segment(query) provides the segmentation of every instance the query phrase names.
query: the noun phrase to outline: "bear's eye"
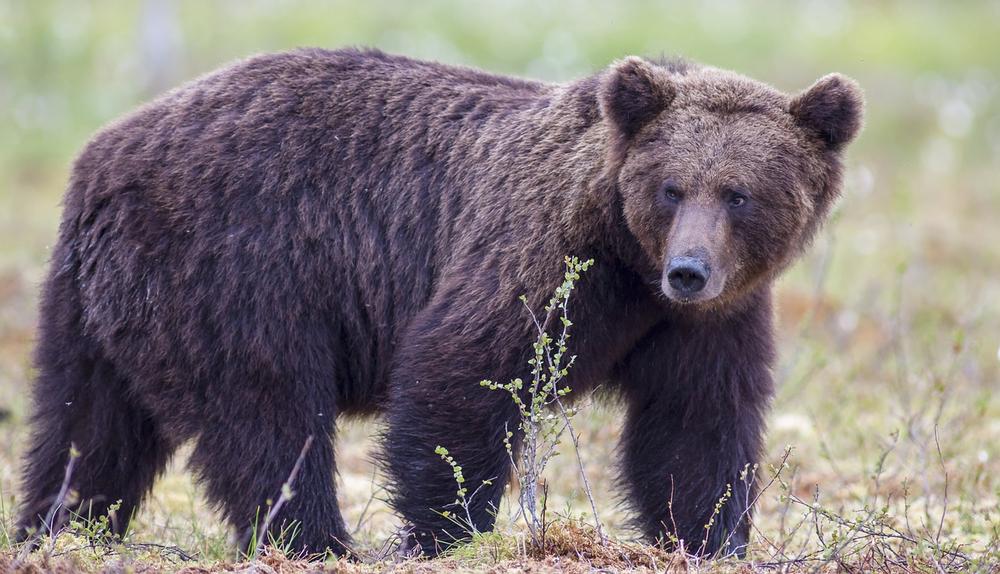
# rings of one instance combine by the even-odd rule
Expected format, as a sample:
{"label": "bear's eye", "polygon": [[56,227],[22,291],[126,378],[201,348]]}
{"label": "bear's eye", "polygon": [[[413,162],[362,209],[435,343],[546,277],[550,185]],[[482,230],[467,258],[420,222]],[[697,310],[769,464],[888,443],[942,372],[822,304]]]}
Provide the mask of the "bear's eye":
{"label": "bear's eye", "polygon": [[729,207],[733,209],[739,208],[746,204],[748,200],[747,196],[740,192],[734,191],[729,194],[728,203]]}
{"label": "bear's eye", "polygon": [[662,191],[662,195],[669,200],[673,202],[679,202],[681,198],[681,192],[679,186],[672,180],[668,180],[663,184]]}

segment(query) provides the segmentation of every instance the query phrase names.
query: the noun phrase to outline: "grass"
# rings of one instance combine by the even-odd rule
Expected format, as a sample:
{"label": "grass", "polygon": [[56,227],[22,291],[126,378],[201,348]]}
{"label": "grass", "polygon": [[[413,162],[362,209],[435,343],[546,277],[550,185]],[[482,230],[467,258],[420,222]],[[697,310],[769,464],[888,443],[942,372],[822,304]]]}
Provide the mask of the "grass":
{"label": "grass", "polygon": [[[819,2],[802,4],[709,2],[674,5],[642,0],[618,3],[445,2],[344,4],[320,2],[178,3],[173,19],[155,19],[169,32],[161,45],[151,41],[139,2],[0,1],[0,246],[0,571],[13,566],[17,554],[8,537],[25,434],[37,290],[56,231],[60,198],[72,157],[96,128],[163,88],[250,53],[306,45],[369,44],[408,54],[561,81],[588,73],[625,54],[675,53],[741,71],[793,92],[834,69],[854,76],[868,92],[868,127],[850,153],[847,191],[833,219],[808,255],[779,283],[780,364],[765,465],[757,471],[770,486],[759,501],[749,562],[700,563],[631,543],[626,514],[615,498],[613,468],[620,413],[613,405],[591,407],[574,421],[601,518],[613,541],[595,545],[574,456],[567,451],[551,460],[548,511],[554,520],[543,554],[527,551],[522,528],[511,525],[509,504],[501,514],[499,529],[437,562],[401,562],[403,571],[665,569],[700,571],[886,571],[891,572],[1000,571],[1000,226],[1000,74],[994,56],[1000,52],[1000,10],[995,3]],[[18,566],[25,570],[240,571],[233,543],[184,468],[183,451],[158,483],[125,544],[100,543],[79,533],[60,536],[49,560],[39,552]],[[347,421],[338,441],[341,503],[365,563],[327,563],[329,570],[382,571],[395,560],[382,551],[398,524],[384,503],[368,452],[377,422]],[[267,554],[258,565],[285,573],[312,568],[277,554]]]}

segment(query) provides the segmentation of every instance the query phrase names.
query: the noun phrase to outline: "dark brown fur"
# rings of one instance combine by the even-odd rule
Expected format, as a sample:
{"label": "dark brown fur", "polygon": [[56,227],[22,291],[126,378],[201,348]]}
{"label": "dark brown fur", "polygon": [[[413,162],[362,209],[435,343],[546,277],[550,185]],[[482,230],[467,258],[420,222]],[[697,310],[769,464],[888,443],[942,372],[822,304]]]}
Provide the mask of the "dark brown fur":
{"label": "dark brown fur", "polygon": [[[24,470],[21,528],[36,527],[58,491],[71,442],[82,452],[72,483],[95,514],[122,499],[116,527],[123,527],[178,444],[195,439],[192,463],[212,499],[241,534],[246,532],[265,501],[276,496],[307,436],[317,436],[281,519],[300,521],[299,548],[342,551],[349,538],[336,503],[333,438],[337,416],[383,413],[387,426],[382,448],[394,504],[427,552],[463,535],[438,513],[455,500],[452,472],[433,451],[444,444],[461,464],[469,484],[494,479],[472,502],[476,527],[487,530],[511,469],[500,438],[517,415],[509,398],[478,387],[480,379],[508,380],[524,370],[533,334],[517,297],[522,294],[537,309],[560,279],[564,254],[597,259],[575,293],[572,386],[578,395],[599,384],[618,391],[627,405],[621,475],[641,528],[652,541],[672,532],[693,546],[728,483],[735,489],[702,550],[742,549],[748,535],[747,486],[736,480],[744,465],[757,463],[772,386],[771,280],[808,242],[840,189],[840,152],[859,128],[861,101],[853,82],[833,75],[795,99],[739,75],[686,64],[658,65],[632,57],[574,84],[550,85],[366,51],[302,50],[250,59],[194,81],[105,129],[89,143],[75,165],[42,302],[32,436]],[[679,249],[708,254],[726,281],[712,300],[681,304],[660,287],[665,261]],[[749,209],[731,216],[721,195],[734,184],[751,194]],[[674,203],[661,197],[668,178],[684,196]]]}

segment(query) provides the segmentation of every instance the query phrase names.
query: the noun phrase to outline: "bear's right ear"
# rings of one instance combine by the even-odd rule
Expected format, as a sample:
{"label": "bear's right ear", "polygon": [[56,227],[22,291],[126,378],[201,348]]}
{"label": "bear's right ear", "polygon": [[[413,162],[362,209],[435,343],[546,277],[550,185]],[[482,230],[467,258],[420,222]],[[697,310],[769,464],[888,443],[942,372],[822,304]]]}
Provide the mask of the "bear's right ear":
{"label": "bear's right ear", "polygon": [[676,94],[676,89],[666,73],[647,61],[634,56],[629,56],[611,67],[602,81],[599,100],[602,113],[625,140],[631,138],[648,122],[669,106]]}

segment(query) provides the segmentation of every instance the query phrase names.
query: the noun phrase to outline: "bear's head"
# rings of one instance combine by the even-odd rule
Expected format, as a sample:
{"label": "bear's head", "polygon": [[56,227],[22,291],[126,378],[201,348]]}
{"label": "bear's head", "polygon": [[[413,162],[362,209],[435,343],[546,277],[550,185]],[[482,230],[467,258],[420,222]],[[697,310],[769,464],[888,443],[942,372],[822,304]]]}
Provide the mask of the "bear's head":
{"label": "bear's head", "polygon": [[828,75],[800,94],[790,97],[760,82],[722,70],[676,63],[660,65],[632,56],[612,66],[603,76],[598,102],[610,135],[611,164],[617,168],[616,183],[625,223],[638,244],[643,271],[670,301],[707,309],[730,302],[783,269],[808,244],[841,190],[843,149],[858,133],[862,122],[863,98],[857,83],[839,74]]}

